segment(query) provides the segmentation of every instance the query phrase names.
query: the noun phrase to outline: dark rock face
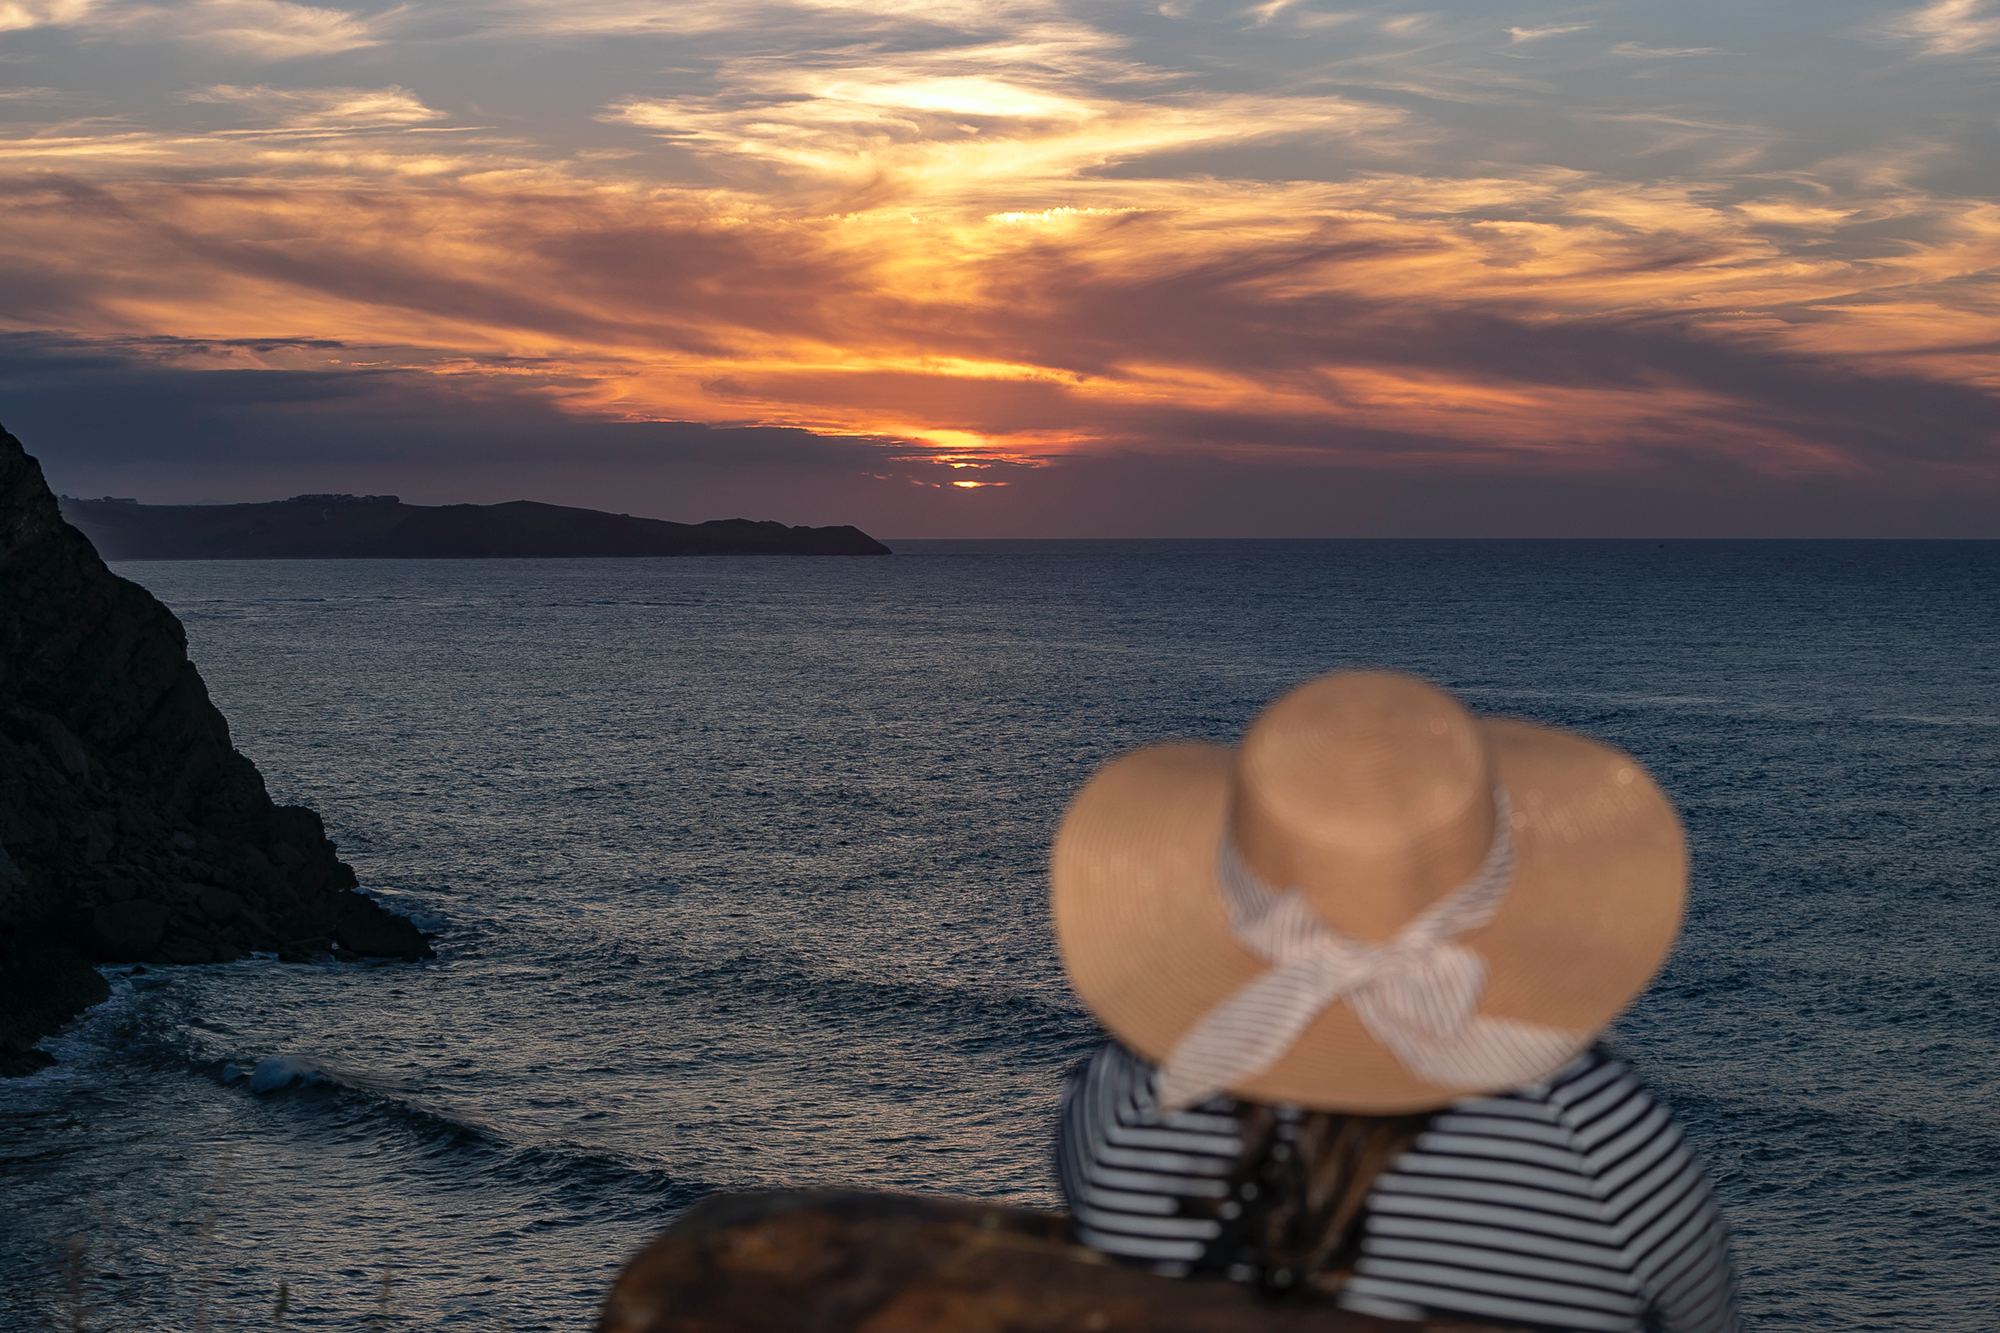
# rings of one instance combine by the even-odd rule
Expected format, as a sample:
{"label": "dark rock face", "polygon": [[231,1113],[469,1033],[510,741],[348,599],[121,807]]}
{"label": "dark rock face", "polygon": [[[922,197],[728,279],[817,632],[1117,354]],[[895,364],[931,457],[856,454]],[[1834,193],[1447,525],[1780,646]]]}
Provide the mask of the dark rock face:
{"label": "dark rock face", "polygon": [[37,465],[15,438],[0,429],[0,1074],[46,1061],[31,1045],[104,994],[94,961],[209,962],[269,949],[297,957],[329,951],[412,958],[431,954],[417,929],[359,894],[314,811],[273,804],[255,767],[233,749],[225,720],[210,702],[175,616],[141,588],[110,573],[84,536],[64,521]]}
{"label": "dark rock face", "polygon": [[409,506],[394,496],[314,495],[273,502],[225,505],[144,505],[128,500],[61,500],[63,515],[84,532],[107,559],[570,557],[720,555],[887,555],[890,550],[853,526],[812,528],[736,519],[687,524],[525,501],[488,505]]}
{"label": "dark rock face", "polygon": [[389,911],[373,900],[357,893],[340,896],[333,932],[337,948],[361,956],[409,958],[430,956],[431,951],[417,928],[407,919]]}
{"label": "dark rock face", "polygon": [[36,1036],[53,1030],[87,1006],[105,997],[107,986],[81,955],[61,940],[33,930],[21,936],[10,927],[13,914],[32,892],[18,867],[0,845],[0,1078],[29,1073],[52,1062],[49,1056],[31,1045]]}
{"label": "dark rock face", "polygon": [[1365,1330],[1480,1330],[1488,1326],[1450,1321],[1394,1322],[1339,1310],[1322,1291],[1276,1302],[1239,1283],[1172,1279],[1113,1264],[1069,1241],[1065,1217],[957,1200],[849,1192],[803,1192],[713,1197],[698,1205],[633,1258],[615,1284],[600,1314],[599,1333],[759,1333],[773,1329],[807,1329],[830,1333],[1077,1333],[1361,1333]]}

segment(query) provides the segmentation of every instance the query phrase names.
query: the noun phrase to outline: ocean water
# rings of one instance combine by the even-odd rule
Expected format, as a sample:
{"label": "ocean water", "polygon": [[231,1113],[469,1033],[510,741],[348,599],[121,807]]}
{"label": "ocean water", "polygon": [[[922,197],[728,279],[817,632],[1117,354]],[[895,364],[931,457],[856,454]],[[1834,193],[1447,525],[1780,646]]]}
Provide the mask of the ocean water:
{"label": "ocean water", "polygon": [[1691,919],[1671,966],[1615,1030],[1616,1042],[1677,1110],[1713,1168],[1735,1236],[1746,1308],[1758,1328],[2000,1328],[2000,544],[903,543],[896,559],[123,564],[181,616],[212,693],[277,795],[317,805],[365,886],[440,930],[436,963],[114,970],[114,997],[57,1042],[57,1068],[0,1085],[0,1327],[577,1329],[631,1249],[708,1191],[838,1183],[1053,1204],[1049,1130],[1061,1069],[1096,1037],[1062,983],[1044,911],[1044,849],[1065,799],[1103,758],[1163,737],[1229,738],[1287,685],[1334,666],[1393,665],[1446,683],[1479,709],[1583,728],[1640,755],[1682,807],[1695,851]]}

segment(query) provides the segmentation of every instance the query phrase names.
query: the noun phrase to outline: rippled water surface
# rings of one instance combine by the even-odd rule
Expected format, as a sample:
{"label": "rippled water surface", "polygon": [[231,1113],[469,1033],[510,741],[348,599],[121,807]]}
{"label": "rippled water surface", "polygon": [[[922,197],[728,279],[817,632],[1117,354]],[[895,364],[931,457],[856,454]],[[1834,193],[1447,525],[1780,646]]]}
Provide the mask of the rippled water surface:
{"label": "rippled water surface", "polygon": [[1689,931],[1665,976],[1620,1025],[1619,1044],[1678,1109],[1714,1167],[1737,1236],[1747,1305],[1761,1327],[2000,1328],[2000,851],[2000,544],[907,544],[895,559],[213,563],[120,565],[180,613],[211,691],[278,796],[317,805],[366,886],[440,929],[438,962],[413,966],[239,964],[116,975],[113,998],[57,1043],[59,1067],[0,1087],[0,1327],[148,1327],[579,1328],[630,1248],[708,1190],[842,1182],[1050,1204],[1049,1126],[1060,1070],[1094,1035],[1061,982],[1044,913],[1043,854],[1064,799],[1104,757],[1167,736],[1229,737],[1289,683],[1334,666],[1391,664],[1444,681],[1479,708],[1584,728],[1638,753],[1682,805],[1695,847]]}

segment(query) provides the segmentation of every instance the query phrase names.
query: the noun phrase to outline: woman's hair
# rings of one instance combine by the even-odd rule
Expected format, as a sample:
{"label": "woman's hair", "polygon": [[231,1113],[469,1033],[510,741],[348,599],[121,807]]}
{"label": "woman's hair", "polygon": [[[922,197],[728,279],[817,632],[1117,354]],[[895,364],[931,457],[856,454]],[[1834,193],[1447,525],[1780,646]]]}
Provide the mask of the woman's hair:
{"label": "woman's hair", "polygon": [[1239,1113],[1243,1150],[1229,1179],[1230,1192],[1218,1205],[1217,1220],[1223,1222],[1222,1242],[1212,1249],[1220,1269],[1249,1264],[1262,1287],[1274,1292],[1339,1286],[1354,1263],[1364,1204],[1375,1179],[1413,1144],[1431,1118],[1430,1114],[1379,1116],[1324,1112],[1282,1112],[1266,1106],[1242,1102]]}

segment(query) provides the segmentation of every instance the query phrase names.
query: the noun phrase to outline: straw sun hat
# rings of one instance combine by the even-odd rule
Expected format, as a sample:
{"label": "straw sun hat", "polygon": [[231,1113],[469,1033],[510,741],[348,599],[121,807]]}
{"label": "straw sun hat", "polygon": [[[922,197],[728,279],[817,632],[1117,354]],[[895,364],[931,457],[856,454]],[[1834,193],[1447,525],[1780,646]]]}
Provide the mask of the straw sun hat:
{"label": "straw sun hat", "polygon": [[1558,1070],[1629,1003],[1658,971],[1681,925],[1688,860],[1676,811],[1637,761],[1569,731],[1471,715],[1445,692],[1399,673],[1343,672],[1316,679],[1283,696],[1258,716],[1237,747],[1183,742],[1150,746],[1110,762],[1074,798],[1054,842],[1051,878],[1055,931],[1072,984],[1085,1005],[1125,1044],[1161,1066],[1160,1101],[1180,1107],[1215,1092],[1327,1110],[1383,1113],[1434,1109],[1464,1095],[1529,1084]]}

